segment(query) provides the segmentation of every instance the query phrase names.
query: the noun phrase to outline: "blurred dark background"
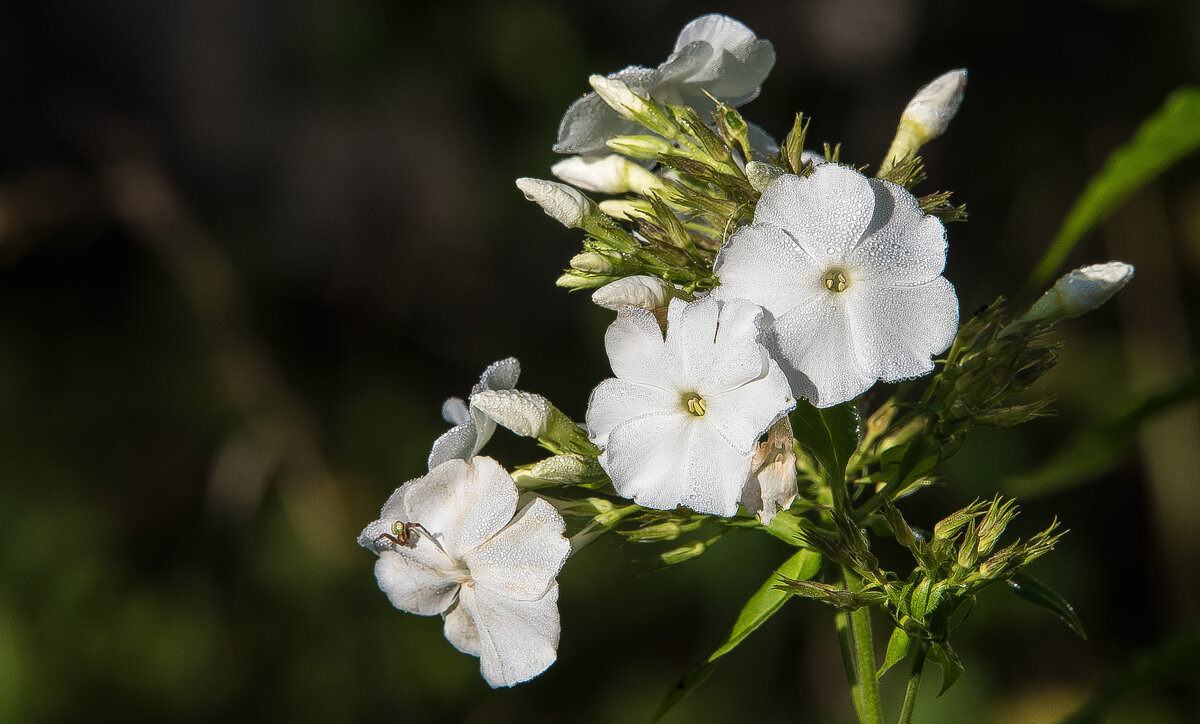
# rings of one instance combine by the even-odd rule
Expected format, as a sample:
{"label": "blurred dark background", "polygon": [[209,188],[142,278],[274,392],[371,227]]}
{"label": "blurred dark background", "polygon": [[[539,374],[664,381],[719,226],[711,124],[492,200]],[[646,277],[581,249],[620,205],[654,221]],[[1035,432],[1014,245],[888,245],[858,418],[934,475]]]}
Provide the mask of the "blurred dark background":
{"label": "blurred dark background", "polygon": [[[0,539],[0,721],[401,720],[407,722],[644,721],[676,679],[710,652],[749,595],[787,552],[762,536],[730,536],[699,560],[660,571],[651,548],[602,541],[572,560],[561,575],[563,634],[559,662],[539,679],[510,691],[489,690],[476,662],[443,641],[440,621],[397,613],[375,586],[371,558],[353,539],[396,485],[423,473],[444,397],[466,394],[486,363],[514,354],[524,364],[522,382],[581,420],[590,388],[609,373],[600,343],[611,314],[552,286],[580,239],[545,217],[512,186],[516,176],[547,176],[558,119],[592,73],[664,61],[682,24],[707,11],[729,12],[775,44],[778,62],[746,115],[779,137],[799,109],[813,117],[810,139],[842,142],[842,159],[875,166],[889,143],[899,111],[918,86],[949,68],[970,68],[968,99],[947,135],[927,148],[928,190],[953,189],[972,221],[952,227],[949,268],[964,314],[1019,288],[1088,178],[1174,88],[1200,79],[1200,5],[1190,1],[1114,0],[1054,3],[966,3],[874,0],[707,4],[649,0],[413,3],[370,0],[61,1],[0,6]],[[1137,278],[1113,305],[1060,327],[1068,346],[1041,391],[1056,395],[1057,416],[1019,429],[978,432],[946,471],[947,486],[927,491],[904,509],[924,526],[981,495],[1020,494],[1025,510],[1012,535],[1029,535],[1058,515],[1073,532],[1031,571],[1075,602],[1091,637],[1082,642],[1051,616],[998,589],[986,592],[955,639],[968,673],[940,700],[933,671],[917,713],[928,721],[1054,722],[1104,691],[1114,702],[1106,721],[1186,722],[1196,714],[1195,676],[1154,653],[1186,644],[1200,608],[1199,431],[1195,364],[1200,268],[1200,162],[1193,156],[1153,183],[1074,253],[1073,265],[1121,258],[1138,266]],[[674,721],[844,721],[852,716],[828,610],[796,601],[736,651],[674,715]],[[1109,430],[1068,469],[1046,463],[1082,429]],[[535,459],[534,447],[499,433],[487,451],[510,465]],[[1166,393],[1161,413],[1137,423],[1107,425],[1155,393]],[[893,709],[904,673],[884,679]]]}

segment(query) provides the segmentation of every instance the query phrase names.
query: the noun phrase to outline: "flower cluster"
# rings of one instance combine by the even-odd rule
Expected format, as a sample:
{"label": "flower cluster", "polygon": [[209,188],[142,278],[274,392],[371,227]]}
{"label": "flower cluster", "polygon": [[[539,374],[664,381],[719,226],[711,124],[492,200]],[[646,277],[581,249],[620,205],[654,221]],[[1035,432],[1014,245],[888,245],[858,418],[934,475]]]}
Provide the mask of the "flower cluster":
{"label": "flower cluster", "polygon": [[[665,63],[590,77],[592,92],[573,102],[563,118],[554,150],[570,155],[551,168],[558,181],[522,177],[516,185],[556,221],[585,233],[584,248],[558,283],[572,289],[591,288],[594,303],[617,313],[603,340],[614,376],[593,388],[581,426],[540,395],[516,389],[520,366],[511,358],[489,366],[467,400],[448,399],[442,414],[454,426],[432,445],[427,474],[398,488],[357,542],[377,555],[376,579],[396,609],[443,617],[445,636],[458,650],[480,657],[483,676],[491,686],[510,686],[540,674],[556,659],[559,630],[557,575],[570,553],[612,530],[637,543],[701,536],[660,555],[668,565],[698,556],[730,529],[757,529],[804,550],[812,571],[786,563],[757,596],[805,595],[849,611],[866,605],[884,607],[905,647],[913,642],[950,673],[957,660],[947,641],[949,615],[981,587],[1018,576],[1020,567],[1049,551],[1061,536],[1056,522],[1036,537],[995,549],[1016,508],[1012,502],[973,505],[936,525],[932,542],[915,535],[894,503],[929,483],[931,471],[973,426],[1016,424],[1042,413],[1046,401],[1010,401],[1054,365],[1056,348],[1042,337],[1059,320],[1096,308],[1129,281],[1133,268],[1119,262],[1082,268],[1063,279],[1025,314],[1008,320],[999,301],[960,327],[956,290],[945,277],[948,222],[966,219],[947,193],[913,194],[926,173],[917,151],[944,132],[963,101],[966,70],[950,71],[921,89],[901,114],[895,137],[874,178],[840,161],[840,148],[805,149],[808,120],[798,114],[789,134],[778,143],[735,110],[757,96],[775,57],[771,44],[731,17],[708,14],[686,25]],[[537,441],[552,456],[508,471],[480,453],[498,425]],[[915,566],[907,575],[882,570],[869,548],[868,530],[882,527],[913,554]],[[931,376],[920,396],[903,386],[871,412],[863,395],[876,384]],[[839,567],[829,581],[814,580],[822,558]],[[875,678],[873,657],[851,682]],[[619,196],[594,202],[586,193]]]}

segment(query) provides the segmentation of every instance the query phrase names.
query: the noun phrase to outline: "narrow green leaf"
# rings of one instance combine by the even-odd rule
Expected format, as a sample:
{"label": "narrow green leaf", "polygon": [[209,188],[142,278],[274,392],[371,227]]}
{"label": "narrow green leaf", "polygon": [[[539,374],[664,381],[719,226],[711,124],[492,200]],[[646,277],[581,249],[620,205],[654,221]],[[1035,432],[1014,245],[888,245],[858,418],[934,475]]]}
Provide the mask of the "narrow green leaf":
{"label": "narrow green leaf", "polygon": [[932,643],[929,649],[928,657],[941,667],[943,675],[942,686],[938,694],[939,697],[948,691],[963,673],[964,669],[962,662],[948,643]]}
{"label": "narrow green leaf", "polygon": [[906,657],[910,649],[912,641],[911,635],[902,628],[897,627],[893,631],[889,640],[884,660],[876,675],[877,679],[882,677],[888,670]]}
{"label": "narrow green leaf", "polygon": [[845,473],[845,466],[858,444],[860,420],[853,404],[849,402],[823,409],[817,408],[801,399],[791,417],[796,439],[811,450],[813,454],[830,475],[840,481]]}
{"label": "narrow green leaf", "polygon": [[1156,113],[1144,122],[1131,141],[1113,152],[1102,169],[1092,179],[1067,216],[1060,230],[1027,282],[1027,291],[1035,291],[1048,283],[1082,237],[1142,186],[1160,174],[1173,164],[1200,146],[1200,88],[1190,87],[1177,89]]}
{"label": "narrow green leaf", "polygon": [[1019,573],[1007,581],[1010,586],[1018,596],[1052,612],[1081,638],[1086,640],[1087,636],[1081,620],[1072,604],[1048,586],[1027,575]]}
{"label": "narrow green leaf", "polygon": [[693,690],[705,681],[715,668],[718,660],[738,646],[743,640],[775,614],[793,594],[775,588],[783,579],[806,580],[817,574],[820,567],[821,555],[808,548],[798,551],[784,562],[762,585],[749,600],[739,614],[733,626],[718,647],[703,664],[692,670],[674,685],[652,718],[652,723],[657,722]]}

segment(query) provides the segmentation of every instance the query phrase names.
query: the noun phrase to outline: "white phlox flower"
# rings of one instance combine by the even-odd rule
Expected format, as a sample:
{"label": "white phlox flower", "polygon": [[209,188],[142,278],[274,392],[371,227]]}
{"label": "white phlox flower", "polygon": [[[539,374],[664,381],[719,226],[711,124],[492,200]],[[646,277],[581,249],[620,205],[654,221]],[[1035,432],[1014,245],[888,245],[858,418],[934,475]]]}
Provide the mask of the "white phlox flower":
{"label": "white phlox flower", "polygon": [[769,185],[757,205],[754,222],[733,234],[716,258],[714,271],[721,281],[711,294],[718,299],[748,299],[768,311],[765,342],[789,379],[794,392],[823,408],[857,397],[879,379],[893,381],[928,374],[933,368],[931,357],[949,348],[958,327],[958,302],[952,285],[941,275],[945,262],[947,236],[939,219],[923,214],[914,195],[891,182],[869,179],[849,167],[823,163],[806,178],[786,174]]}
{"label": "white phlox flower", "polygon": [[425,476],[405,483],[388,499],[377,520],[364,528],[357,543],[379,555],[374,571],[380,587],[397,609],[420,615],[443,615],[445,637],[459,650],[481,658],[481,674],[492,687],[511,686],[537,676],[554,662],[560,632],[557,576],[570,551],[562,517],[546,500],[536,499],[517,512],[518,491],[510,475],[491,458],[477,457],[469,460],[451,459],[435,467]]}
{"label": "white phlox flower", "polygon": [[[441,436],[434,442],[427,464],[430,470],[446,460],[455,459],[470,459],[477,455],[494,433],[496,423],[481,410],[470,408],[464,399],[453,397],[446,400],[442,408],[443,419],[455,426]],[[479,381],[472,389],[471,395],[486,390],[506,390],[515,388],[520,372],[520,366],[517,358],[509,358],[493,363],[486,368]]]}
{"label": "white phlox flower", "polygon": [[741,502],[751,514],[755,514],[763,525],[769,525],[777,513],[777,507],[787,510],[798,496],[796,460],[793,435],[789,419],[785,416],[771,427],[765,440],[758,443],[751,462],[750,475],[743,490]]}
{"label": "white phlox flower", "polygon": [[646,507],[671,510],[680,504],[702,513],[733,517],[749,473],[758,439],[796,404],[785,377],[760,342],[761,308],[742,299],[723,302],[708,298],[689,303],[674,298],[669,302],[665,340],[653,313],[638,307],[623,307],[605,335],[605,346],[616,378],[603,381],[592,393],[585,419],[591,440],[605,450],[598,459],[619,494]]}
{"label": "white phlox flower", "polygon": [[[693,20],[682,29],[669,58],[655,69],[632,66],[607,77],[621,81],[633,90],[672,104],[693,106],[703,118],[716,107],[701,89],[732,106],[740,106],[756,97],[775,60],[774,50],[769,41],[758,39],[748,27],[725,15],[711,14]],[[622,118],[594,93],[588,93],[570,106],[562,120],[554,150],[559,153],[591,156],[607,154],[606,140],[616,136],[643,133],[638,124]]]}

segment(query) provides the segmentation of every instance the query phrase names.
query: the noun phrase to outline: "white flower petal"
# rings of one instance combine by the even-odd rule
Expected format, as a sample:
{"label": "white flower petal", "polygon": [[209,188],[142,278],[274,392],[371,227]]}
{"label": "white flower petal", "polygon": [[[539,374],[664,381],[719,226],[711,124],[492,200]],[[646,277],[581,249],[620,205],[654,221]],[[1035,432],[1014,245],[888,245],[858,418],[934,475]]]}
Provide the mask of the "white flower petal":
{"label": "white flower petal", "polygon": [[755,223],[740,229],[734,233],[718,253],[714,266],[714,272],[722,282],[712,291],[712,296],[719,299],[746,299],[762,306],[775,316],[779,316],[825,292],[821,282],[824,272],[815,258],[798,245],[786,231],[774,225]]}
{"label": "white flower petal", "polygon": [[[608,152],[606,140],[623,135],[636,135],[645,131],[638,123],[624,119],[609,107],[595,92],[587,94],[573,102],[566,112],[560,124],[557,140],[552,149],[557,153],[587,156],[601,155]],[[634,90],[645,91],[645,82],[655,73],[647,68],[631,67],[608,77],[620,80]]]}
{"label": "white flower petal", "polygon": [[460,604],[471,617],[477,627],[482,676],[493,687],[512,686],[539,675],[555,661],[560,628],[557,604],[558,586],[554,583],[542,598],[534,601],[516,601],[483,588],[465,585],[460,593]]}
{"label": "white flower petal", "polygon": [[605,333],[605,346],[614,375],[628,380],[662,388],[671,387],[678,374],[679,364],[672,352],[666,348],[662,332],[653,314],[647,310],[633,307],[624,307],[618,313],[618,317]]}
{"label": "white flower petal", "polygon": [[375,574],[380,588],[396,608],[419,615],[435,615],[443,612],[452,604],[460,582],[446,574],[445,566],[449,562],[434,546],[420,546],[421,550],[405,548],[396,551],[386,550],[381,553],[375,565]]}
{"label": "white flower petal", "polygon": [[690,308],[700,304],[720,306],[720,315],[714,344],[698,346],[689,364],[696,391],[706,398],[735,389],[766,376],[768,372],[769,357],[761,343],[762,308],[755,304],[738,298],[721,303],[711,297],[691,303]]}
{"label": "white flower petal", "polygon": [[784,414],[796,406],[788,380],[777,364],[767,358],[770,364],[768,373],[762,378],[723,393],[706,397],[707,411],[705,417],[733,448],[743,455],[753,451],[759,438]]}
{"label": "white flower petal", "polygon": [[890,285],[915,285],[925,283],[940,275],[944,268],[947,248],[945,228],[939,219],[923,214],[915,197],[901,186],[888,182],[872,179],[871,183],[877,192],[875,218],[860,242],[849,254],[847,267],[852,270],[851,283],[869,282]]}
{"label": "white flower petal", "polygon": [[514,389],[520,376],[520,363],[514,356],[493,363],[486,368],[482,374],[480,380],[472,389],[472,394],[488,389],[493,390]]}
{"label": "white flower petal", "polygon": [[674,87],[681,101],[695,107],[697,98],[706,98],[696,90],[701,87],[732,106],[740,106],[758,95],[760,85],[775,63],[775,54],[770,41],[759,40],[747,26],[727,16],[711,14],[695,19],[682,29],[676,41],[674,52],[659,70],[660,87],[652,90],[661,93],[664,87]]}
{"label": "white flower petal", "polygon": [[941,276],[923,285],[908,287],[891,287],[864,285],[857,291],[862,297],[848,308],[849,329],[861,368],[869,375],[892,381],[924,375],[933,369],[931,356],[945,351],[954,339],[958,324],[958,305],[953,286]]}
{"label": "white flower petal", "polygon": [[609,434],[606,448],[599,459],[602,466],[608,473],[618,494],[646,507],[661,509],[672,509],[681,504],[688,487],[685,475],[694,418],[681,409],[677,412],[644,415],[629,420],[619,425]]}
{"label": "white flower petal", "polygon": [[468,459],[474,456],[486,441],[481,442],[477,427],[473,421],[453,427],[434,441],[428,460],[428,469],[431,470],[449,459]]}
{"label": "white flower petal", "polygon": [[408,521],[422,524],[452,558],[458,559],[493,536],[510,521],[515,511],[518,496],[515,484],[505,470],[491,458],[475,457],[470,461],[451,459],[437,466],[424,477],[406,484],[411,486],[404,500]]}
{"label": "white flower petal", "polygon": [[442,417],[446,422],[456,426],[468,423],[471,419],[469,411],[466,403],[463,399],[456,397],[451,397],[444,401],[442,408]]}
{"label": "white flower petal", "polygon": [[444,615],[444,634],[448,641],[459,651],[476,657],[480,656],[481,646],[478,630],[474,621],[460,603],[455,603]]}
{"label": "white flower petal", "polygon": [[790,175],[783,176],[767,187],[756,207],[754,220],[758,223],[769,223],[785,229],[818,265],[841,260],[861,239],[874,215],[876,195],[868,179],[851,168],[835,164],[819,165],[807,178]]}
{"label": "white flower petal", "polygon": [[680,405],[679,394],[673,392],[623,379],[611,378],[600,383],[591,394],[585,418],[589,436],[592,442],[602,447],[607,446],[609,433],[618,425],[627,420],[654,413],[674,413]]}
{"label": "white flower petal", "polygon": [[698,424],[694,426],[688,445],[685,470],[686,488],[680,503],[698,512],[730,517],[736,514],[739,498],[750,469],[751,453],[743,454],[731,447],[728,441],[711,425]]}
{"label": "white flower petal", "polygon": [[570,542],[563,536],[564,520],[555,508],[544,500],[538,498],[525,507],[512,522],[496,535],[476,549],[467,553],[464,559],[477,588],[487,588],[512,599],[529,601],[541,598],[553,584],[570,551]]}
{"label": "white flower petal", "polygon": [[844,299],[827,295],[818,297],[778,318],[767,336],[767,345],[789,380],[795,395],[804,397],[818,407],[828,407],[852,399],[870,387],[875,381],[874,376],[867,376],[859,369],[845,316]]}
{"label": "white flower petal", "polygon": [[541,437],[547,430],[553,408],[552,404],[543,396],[519,390],[483,390],[471,395],[471,407],[482,412],[495,422],[519,435],[530,437]]}

